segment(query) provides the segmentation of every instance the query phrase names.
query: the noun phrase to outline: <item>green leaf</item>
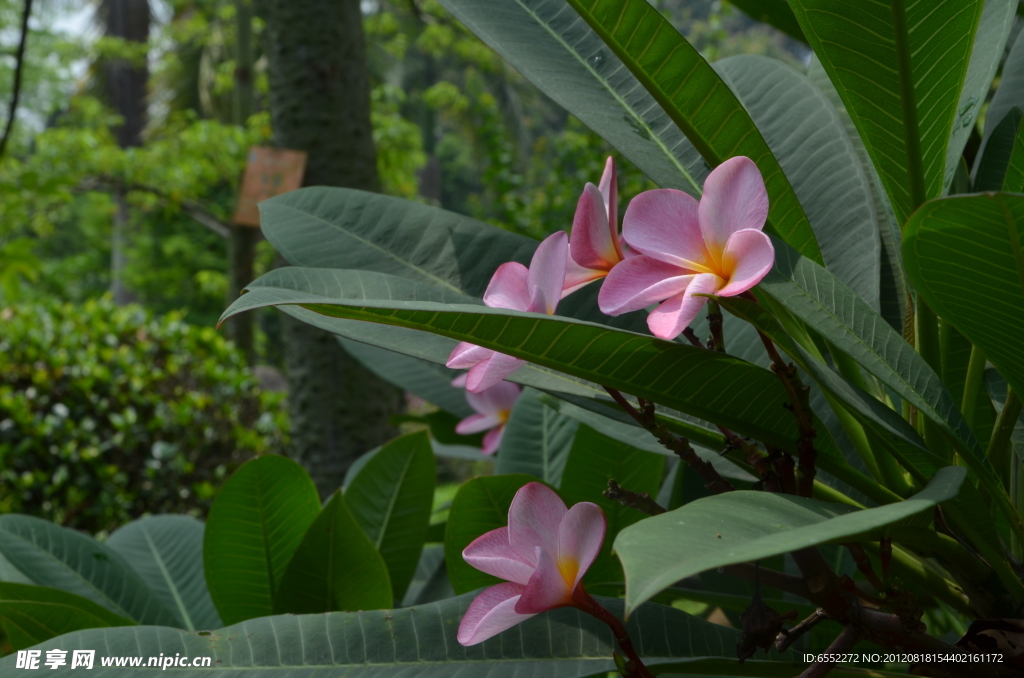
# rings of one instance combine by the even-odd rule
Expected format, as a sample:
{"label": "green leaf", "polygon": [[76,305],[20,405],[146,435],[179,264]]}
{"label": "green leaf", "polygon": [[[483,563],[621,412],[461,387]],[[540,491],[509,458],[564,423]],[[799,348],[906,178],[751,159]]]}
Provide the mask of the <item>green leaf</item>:
{"label": "green leaf", "polygon": [[1019,0],[985,0],[975,37],[969,65],[957,109],[958,117],[953,129],[947,152],[946,167],[950,167],[959,161],[968,140],[976,125],[977,118],[988,95],[1005,50],[1014,23],[1014,12]]}
{"label": "green leaf", "polygon": [[792,0],[790,4],[810,43],[846,105],[885,186],[900,224],[922,201],[939,196],[957,168],[956,162],[946,164],[949,138],[954,126],[977,115],[977,106],[957,111],[983,6],[983,0],[935,0],[931,2],[896,0],[891,3],[850,3],[838,7],[830,0]]}
{"label": "green leaf", "polygon": [[978,347],[1016,391],[1024,393],[1024,353],[1020,349],[1020,339],[1024,334],[1024,197],[1006,194],[948,197],[928,203],[917,212],[908,224],[903,246],[908,273],[918,292],[940,316],[951,323],[974,344]]}
{"label": "green leaf", "polygon": [[1013,107],[995,127],[987,142],[984,152],[980,153],[975,168],[973,180],[973,187],[976,192],[988,191],[995,192],[1001,189],[1004,182],[1021,125],[1021,121],[1024,116],[1024,112],[1018,107]]}
{"label": "green leaf", "polygon": [[865,510],[787,495],[758,492],[736,491],[696,500],[680,508],[641,522],[623,531],[615,541],[614,547],[623,564],[627,579],[626,600],[628,609],[635,609],[642,603],[677,581],[704,571],[736,563],[749,562],[830,542],[879,539],[878,530],[930,509],[955,497],[966,475],[966,468],[948,467],[939,471],[924,490],[905,501]]}
{"label": "green leaf", "polygon": [[568,0],[571,4],[649,92],[712,167],[734,156],[747,156],[757,164],[764,178],[770,201],[768,228],[803,254],[820,262],[821,256],[813,231],[794,191],[782,169],[755,125],[736,97],[704,59],[647,0]]}
{"label": "green leaf", "polygon": [[786,0],[730,0],[728,1],[753,19],[770,25],[794,39],[807,44],[806,38]]}
{"label": "green leaf", "polygon": [[699,198],[708,171],[703,160],[664,111],[585,22],[567,8],[562,0],[518,0],[496,3],[485,0],[442,0],[441,4],[464,25],[492,48],[533,84],[602,137],[662,188],[677,188]]}
{"label": "green leaf", "polygon": [[85,598],[120,616],[142,624],[180,626],[181,622],[146,585],[122,557],[110,548],[75,530],[58,526],[42,519],[23,515],[7,514],[0,517],[0,554],[32,584],[59,589]]}
{"label": "green leaf", "polygon": [[[154,668],[102,667],[101,658],[116,656],[163,656],[209,657],[212,665],[206,668],[174,668],[175,678],[204,678],[217,675],[310,678],[328,675],[387,678],[413,675],[417,678],[500,675],[509,677],[586,678],[615,671],[612,653],[617,647],[613,636],[605,624],[571,607],[539,615],[481,644],[463,648],[457,641],[457,628],[474,595],[468,595],[406,609],[261,618],[204,635],[157,627],[87,630],[64,635],[40,649],[98,648],[95,668],[87,674],[95,678],[136,678],[154,674]],[[735,652],[739,631],[712,624],[672,608],[650,603],[633,613],[626,624],[627,632],[649,666],[721,674],[736,665]],[[744,674],[792,676],[792,662],[750,662],[744,665]],[[0,674],[17,675],[15,655],[0,658]],[[598,602],[620,617],[624,609],[620,600],[601,598]]]}
{"label": "green leaf", "polygon": [[344,496],[337,490],[307,530],[289,562],[274,596],[273,604],[275,613],[307,614],[345,610],[385,609],[393,605],[392,588],[386,564],[349,509]]}
{"label": "green leaf", "polygon": [[115,614],[90,600],[59,589],[0,581],[0,618],[12,649],[21,650],[64,634],[85,629],[134,625],[135,622]]}
{"label": "green leaf", "polygon": [[[302,304],[321,314],[425,330],[484,346],[579,378],[595,381],[723,426],[781,448],[792,449],[797,436],[795,423],[788,417],[778,417],[787,396],[776,378],[767,370],[719,353],[571,319],[463,304],[442,304],[450,295],[432,287],[381,274],[362,271],[332,271],[284,268],[273,271],[250,285],[248,291],[225,312],[225,318],[242,311],[269,305]],[[676,388],[685,380],[687,389]]]}
{"label": "green leaf", "polygon": [[338,338],[345,350],[365,367],[379,377],[461,419],[470,416],[475,413],[466,400],[464,389],[451,386],[451,381],[461,372],[427,361],[410,357],[373,345],[358,342],[343,338]]}
{"label": "green leaf", "polygon": [[580,426],[566,464],[564,478],[560,487],[560,493],[568,507],[583,501],[597,504],[603,511],[607,519],[607,531],[600,555],[585,575],[585,584],[621,584],[623,577],[620,563],[611,553],[613,540],[620,531],[648,516],[635,509],[624,507],[617,501],[610,500],[603,495],[610,479],[616,480],[622,487],[634,492],[645,492],[653,498],[657,495],[663,475],[666,461],[664,456],[641,450],[603,435],[586,426]]}
{"label": "green leaf", "polygon": [[223,626],[214,606],[207,588],[202,564],[204,525],[193,517],[181,515],[163,515],[138,519],[116,530],[105,542],[108,547],[122,556],[155,594],[161,599],[167,608],[176,611],[188,630],[215,629]]}
{"label": "green leaf", "polygon": [[1003,183],[1002,190],[1009,193],[1024,193],[1024,126],[1020,126],[1013,143],[1013,147]]}
{"label": "green leaf", "polygon": [[[826,266],[833,274],[852,288],[874,308],[878,308],[880,267],[879,216],[873,208],[871,179],[857,156],[857,150],[847,133],[841,117],[821,90],[806,76],[779,60],[753,55],[742,55],[719,60],[714,67],[749,112],[794,188],[812,226]],[[788,9],[785,2],[771,1]]]}
{"label": "green leaf", "polygon": [[307,530],[320,513],[320,500],[315,486],[300,464],[281,456],[265,455],[244,463],[227,481],[214,499],[205,528],[203,555],[204,572],[211,597],[223,621],[228,624],[272,614],[276,590],[288,564]]}
{"label": "green leaf", "polygon": [[428,530],[435,484],[435,462],[429,439],[425,433],[419,432],[397,438],[386,444],[369,459],[345,490],[345,501],[352,515],[386,563],[395,599],[401,600],[414,574]]}
{"label": "green leaf", "polygon": [[423,549],[415,573],[402,601],[402,607],[409,607],[421,605],[449,598],[455,595],[449,580],[444,555],[444,544],[432,544]]}
{"label": "green leaf", "polygon": [[941,379],[912,347],[862,299],[822,267],[798,255],[781,243],[776,243],[776,264],[758,287],[827,340],[852,358],[867,371],[946,430],[959,441],[961,448],[977,457],[981,454],[980,447]]}
{"label": "green leaf", "polygon": [[459,489],[451,505],[445,535],[444,552],[450,581],[455,593],[460,594],[502,582],[498,578],[475,569],[463,560],[462,552],[473,540],[487,532],[507,525],[509,508],[516,493],[523,485],[539,480],[532,476],[520,474],[477,477],[465,482]]}
{"label": "green leaf", "polygon": [[1002,121],[1012,108],[1017,107],[1024,109],[1024,42],[1018,33],[1004,62],[998,87],[986,112],[983,140],[979,152],[984,153],[996,126]]}
{"label": "green leaf", "polygon": [[495,473],[500,475],[517,473],[531,475],[557,487],[561,481],[564,467],[578,427],[578,421],[561,415],[542,403],[536,390],[526,388],[517,401],[507,422],[497,456]]}

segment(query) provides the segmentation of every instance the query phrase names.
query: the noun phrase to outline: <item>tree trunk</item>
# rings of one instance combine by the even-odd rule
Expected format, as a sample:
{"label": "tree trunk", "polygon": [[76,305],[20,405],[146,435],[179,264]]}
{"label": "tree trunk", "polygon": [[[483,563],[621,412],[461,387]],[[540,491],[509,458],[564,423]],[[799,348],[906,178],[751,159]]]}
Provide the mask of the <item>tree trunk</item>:
{"label": "tree trunk", "polygon": [[[263,38],[270,78],[269,104],[276,146],[308,151],[305,185],[325,185],[377,190],[378,182],[370,116],[369,76],[366,67],[359,0],[261,0],[256,9],[265,23]],[[398,389],[372,375],[345,353],[333,336],[287,317],[283,319],[292,434],[293,454],[310,473],[323,496],[339,487],[351,460],[395,435],[388,417],[399,410],[402,397]]]}
{"label": "tree trunk", "polygon": [[[114,131],[119,144],[123,148],[141,145],[143,132],[147,119],[147,99],[148,67],[144,64],[134,64],[124,60],[109,60],[103,66],[103,87],[107,102],[124,121]],[[148,0],[104,0],[100,8],[106,36],[142,43],[148,42],[151,14]],[[124,281],[124,271],[127,258],[126,250],[131,220],[130,208],[127,202],[124,190],[117,190],[114,196],[117,207],[112,226],[111,290],[116,304],[123,305],[135,300]]]}

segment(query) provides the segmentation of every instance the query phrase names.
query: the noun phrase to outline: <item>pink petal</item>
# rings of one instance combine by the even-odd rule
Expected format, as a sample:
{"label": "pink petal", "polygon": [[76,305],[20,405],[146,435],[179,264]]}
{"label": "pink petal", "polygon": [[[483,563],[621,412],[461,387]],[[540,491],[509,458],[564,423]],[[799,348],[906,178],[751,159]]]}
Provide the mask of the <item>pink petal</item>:
{"label": "pink petal", "polygon": [[489,430],[503,423],[501,418],[496,414],[489,413],[487,414],[475,414],[460,421],[455,428],[455,432],[461,435],[467,435]]}
{"label": "pink petal", "polygon": [[567,568],[575,566],[576,572],[573,584],[574,589],[600,552],[606,532],[606,518],[602,510],[595,504],[588,502],[580,502],[571,507],[561,521],[558,533],[558,560],[564,576],[571,576]]}
{"label": "pink petal", "polygon": [[458,642],[464,646],[474,645],[494,636],[533,616],[532,614],[519,614],[514,611],[524,587],[520,584],[502,583],[484,590],[476,597],[467,610],[460,624],[457,636]]}
{"label": "pink petal", "polygon": [[565,297],[590,283],[607,275],[607,271],[603,270],[589,269],[581,266],[572,259],[571,252],[571,242],[566,264],[566,271],[561,298]]}
{"label": "pink petal", "polygon": [[732,296],[747,291],[759,282],[773,268],[775,257],[774,248],[769,237],[759,230],[748,229],[735,232],[728,240],[723,255],[723,271],[729,276],[728,283],[717,293],[722,296]]}
{"label": "pink petal", "polygon": [[520,614],[535,614],[572,604],[572,591],[558,566],[549,554],[538,546],[535,550],[537,562],[537,566],[519,599],[515,607],[515,611]]}
{"label": "pink petal", "polygon": [[482,443],[481,453],[486,456],[490,456],[494,454],[498,451],[505,429],[505,425],[503,424],[488,432],[484,437]]}
{"label": "pink petal", "polygon": [[487,389],[479,392],[466,392],[466,399],[469,405],[477,412],[483,414],[493,414],[508,413],[515,404],[521,392],[521,387],[513,383],[502,381]]}
{"label": "pink petal", "polygon": [[699,272],[706,272],[709,261],[698,218],[698,202],[682,191],[671,189],[658,189],[643,192],[632,200],[626,210],[623,221],[623,237],[630,246],[642,253],[661,261]]}
{"label": "pink petal", "polygon": [[610,231],[607,207],[601,191],[591,183],[587,183],[579,200],[573,221],[570,252],[575,262],[584,268],[591,269],[610,270],[622,257],[616,246],[617,234]]}
{"label": "pink petal", "polygon": [[512,374],[525,363],[525,361],[503,354],[492,351],[490,357],[477,363],[471,367],[467,375],[466,386],[467,391],[478,393],[493,386]]}
{"label": "pink petal", "polygon": [[519,489],[512,501],[509,511],[509,537],[511,546],[526,560],[532,562],[535,557],[535,549],[539,547],[550,554],[557,554],[557,544],[558,526],[567,509],[561,498],[547,486],[538,482],[530,482]]}
{"label": "pink petal", "polygon": [[644,308],[683,291],[693,276],[693,272],[644,255],[628,258],[615,267],[608,275],[598,295],[599,308],[605,314],[616,315]]}
{"label": "pink petal", "polygon": [[534,254],[529,269],[529,290],[531,299],[528,308],[519,310],[527,310],[540,313],[553,314],[562,295],[566,269],[566,260],[568,256],[568,236],[562,231],[557,231],[541,242]]}
{"label": "pink petal", "polygon": [[468,545],[463,552],[463,559],[470,565],[478,570],[505,580],[525,585],[533,575],[534,567],[523,559],[509,544],[509,533],[507,527],[501,527],[483,534]]}
{"label": "pink petal", "polygon": [[493,308],[502,308],[526,311],[530,305],[529,274],[527,268],[518,262],[508,262],[498,267],[493,275],[483,296],[483,300],[486,305]]}
{"label": "pink petal", "polygon": [[[465,388],[468,374],[463,373],[453,379],[450,386],[457,388]],[[462,344],[466,344],[466,342],[462,342],[461,346]]]}
{"label": "pink petal", "polygon": [[667,300],[648,315],[648,327],[655,336],[670,340],[678,336],[693,320],[709,299],[696,294],[714,294],[723,284],[722,279],[712,274],[700,274],[693,277],[683,293],[678,294]]}
{"label": "pink petal", "polygon": [[621,250],[618,250],[619,245],[617,215],[618,208],[617,181],[616,169],[613,157],[609,156],[598,187],[604,201],[611,238],[617,249],[619,254],[618,260],[623,259]]}
{"label": "pink petal", "polygon": [[457,369],[469,369],[481,362],[490,358],[494,351],[466,342],[460,342],[452,351],[446,364],[447,367]]}
{"label": "pink petal", "polygon": [[740,156],[725,161],[711,172],[705,182],[703,195],[699,208],[699,222],[707,248],[717,256],[724,248],[730,236],[737,231],[747,229],[762,230],[767,217],[769,205],[763,178],[755,163],[748,158]]}

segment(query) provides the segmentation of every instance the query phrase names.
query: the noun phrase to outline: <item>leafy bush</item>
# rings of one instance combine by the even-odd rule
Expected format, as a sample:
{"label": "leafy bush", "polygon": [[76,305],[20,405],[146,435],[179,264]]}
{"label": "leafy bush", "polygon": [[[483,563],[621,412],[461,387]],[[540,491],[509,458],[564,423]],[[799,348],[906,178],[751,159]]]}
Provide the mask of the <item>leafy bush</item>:
{"label": "leafy bush", "polygon": [[215,330],[187,325],[181,312],[157,317],[137,307],[115,307],[108,297],[76,306],[54,302],[5,308],[0,318],[0,511],[32,514],[92,532],[108,530],[146,512],[205,513],[217,482],[249,455],[279,449],[286,430],[280,395],[261,392],[240,355]]}

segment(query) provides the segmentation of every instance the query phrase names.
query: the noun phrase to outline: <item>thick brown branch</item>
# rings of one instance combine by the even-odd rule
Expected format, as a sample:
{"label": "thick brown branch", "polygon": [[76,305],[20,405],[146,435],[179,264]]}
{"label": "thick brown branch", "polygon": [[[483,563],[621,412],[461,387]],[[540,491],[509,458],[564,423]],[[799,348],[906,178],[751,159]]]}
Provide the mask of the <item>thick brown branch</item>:
{"label": "thick brown branch", "polygon": [[614,501],[618,501],[622,506],[632,508],[653,516],[665,513],[666,509],[650,498],[649,494],[645,492],[641,493],[636,493],[622,487],[613,479],[609,479],[608,484],[608,489],[602,493],[605,497]]}
{"label": "thick brown branch", "polygon": [[858,543],[853,542],[844,544],[851,554],[859,571],[864,575],[866,579],[876,591],[880,593],[884,592],[886,588],[883,583],[874,572],[873,567],[864,548]]}
{"label": "thick brown branch", "polygon": [[699,458],[687,439],[675,436],[666,426],[656,420],[653,404],[641,401],[642,411],[638,410],[618,391],[606,386],[605,389],[620,407],[628,413],[638,424],[656,437],[659,443],[677,455],[700,475],[708,488],[714,492],[719,493],[736,490],[733,486],[721,476],[711,463]]}

